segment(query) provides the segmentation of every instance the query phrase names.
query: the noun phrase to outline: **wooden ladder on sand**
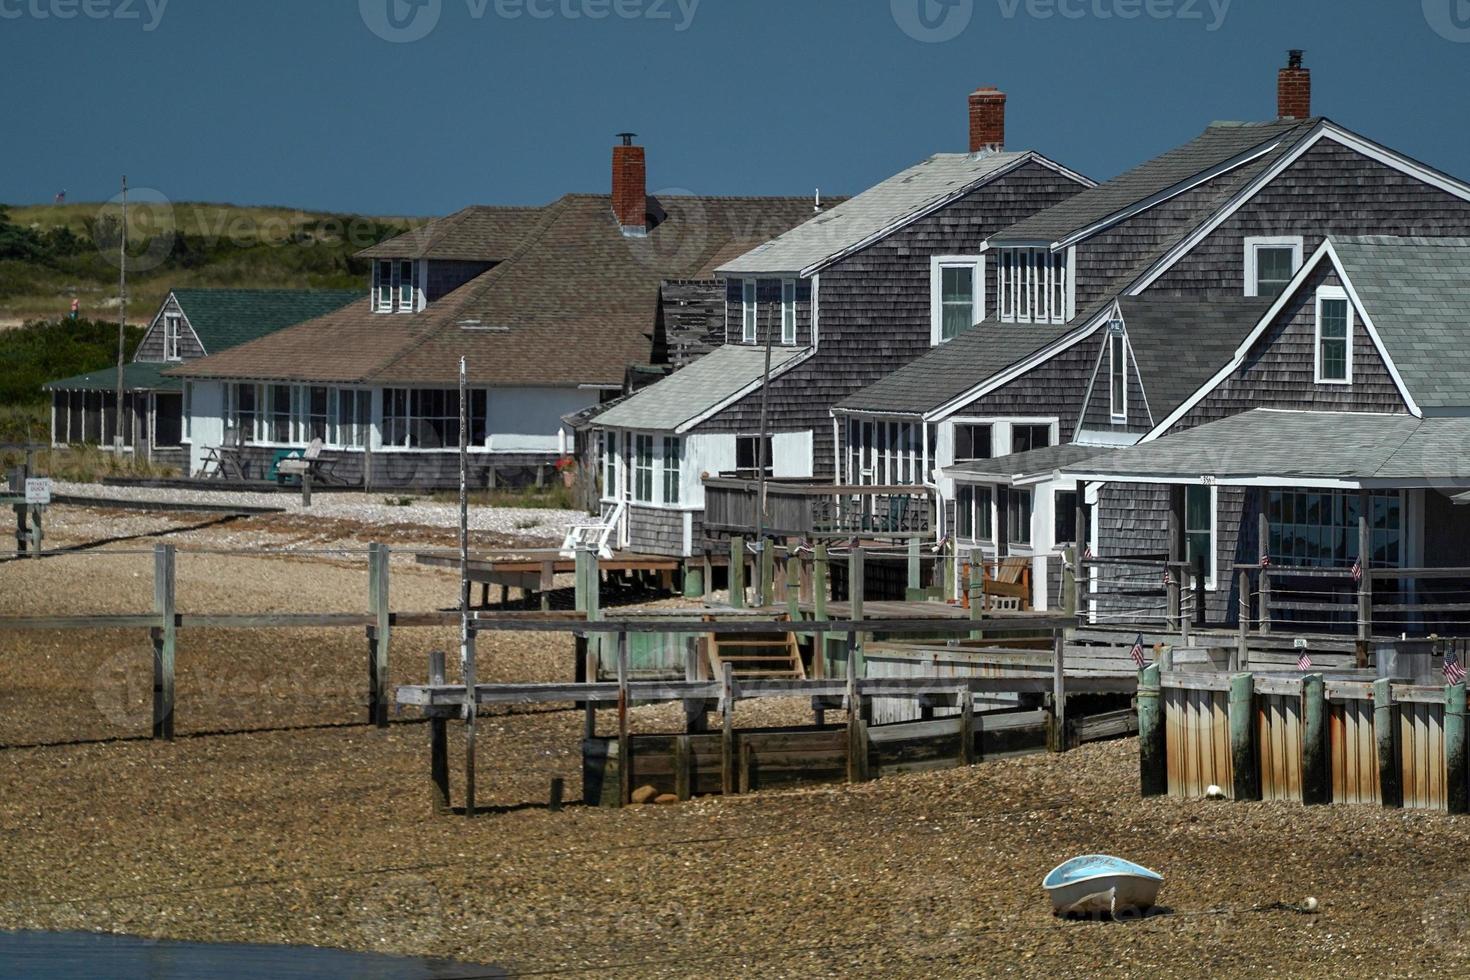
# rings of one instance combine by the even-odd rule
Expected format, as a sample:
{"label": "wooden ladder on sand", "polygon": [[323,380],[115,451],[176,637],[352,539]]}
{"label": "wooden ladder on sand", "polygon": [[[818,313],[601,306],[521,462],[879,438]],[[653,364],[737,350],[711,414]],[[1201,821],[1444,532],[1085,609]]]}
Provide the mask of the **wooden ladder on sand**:
{"label": "wooden ladder on sand", "polygon": [[752,634],[748,633],[728,635],[713,633],[708,637],[708,654],[713,677],[723,676],[723,664],[730,663],[733,678],[787,679],[806,680],[806,673],[795,633],[773,632]]}

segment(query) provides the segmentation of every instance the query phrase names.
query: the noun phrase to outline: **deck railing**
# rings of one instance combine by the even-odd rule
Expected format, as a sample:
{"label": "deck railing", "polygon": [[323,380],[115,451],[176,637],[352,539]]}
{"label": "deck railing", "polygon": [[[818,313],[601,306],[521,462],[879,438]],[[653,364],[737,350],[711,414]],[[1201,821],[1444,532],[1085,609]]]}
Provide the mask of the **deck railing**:
{"label": "deck railing", "polygon": [[764,520],[760,521],[760,481],[746,476],[721,476],[705,478],[705,529],[712,534],[753,534],[758,525],[774,536],[825,536],[910,537],[932,533],[935,524],[932,492],[923,487],[910,485],[882,486],[835,485],[814,480],[772,480],[767,482]]}

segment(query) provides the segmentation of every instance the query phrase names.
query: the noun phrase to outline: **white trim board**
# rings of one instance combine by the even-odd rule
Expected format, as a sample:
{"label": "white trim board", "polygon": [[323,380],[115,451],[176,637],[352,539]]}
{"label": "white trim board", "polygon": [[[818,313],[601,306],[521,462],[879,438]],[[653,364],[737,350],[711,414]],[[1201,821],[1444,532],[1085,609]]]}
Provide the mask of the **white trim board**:
{"label": "white trim board", "polygon": [[1146,443],[1162,436],[1209,394],[1239,369],[1251,349],[1319,267],[1324,258],[1331,262],[1355,311],[1362,321],[1367,332],[1411,415],[1422,419],[1423,411],[1415,402],[1342,265],[1329,237],[1303,265],[1293,279],[1242,342],[1229,362],[1193,394],[1186,399],[1161,422],[1154,426],[1140,441]]}

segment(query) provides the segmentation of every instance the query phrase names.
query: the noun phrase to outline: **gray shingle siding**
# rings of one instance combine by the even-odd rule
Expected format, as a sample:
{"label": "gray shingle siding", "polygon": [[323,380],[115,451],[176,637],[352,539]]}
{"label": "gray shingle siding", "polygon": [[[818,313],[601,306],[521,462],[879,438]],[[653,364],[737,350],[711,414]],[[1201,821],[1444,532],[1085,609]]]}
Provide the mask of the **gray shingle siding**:
{"label": "gray shingle siding", "polygon": [[1248,236],[1303,235],[1306,258],[1330,235],[1412,235],[1457,236],[1470,234],[1470,203],[1415,179],[1332,140],[1324,139],[1291,165],[1194,248],[1150,288],[1150,292],[1182,292],[1221,291],[1244,293],[1244,238]]}
{"label": "gray shingle siding", "polygon": [[1242,366],[1195,405],[1170,431],[1179,431],[1255,408],[1408,413],[1408,408],[1360,319],[1355,317],[1353,333],[1353,383],[1349,385],[1322,385],[1314,383],[1315,292],[1322,285],[1342,285],[1335,271],[1328,265],[1311,274],[1254,345]]}
{"label": "gray shingle siding", "polygon": [[679,557],[684,555],[683,512],[631,505],[628,512],[630,550],[637,553]]}
{"label": "gray shingle siding", "polygon": [[[835,403],[930,350],[930,260],[932,256],[978,254],[985,239],[999,229],[1076,193],[1082,187],[1041,164],[1031,163],[977,189],[960,200],[822,271],[819,288],[819,347],[816,355],[772,385],[770,404],[772,431],[813,431],[816,476],[833,476],[835,463],[830,410]],[[759,420],[760,396],[755,393],[701,426],[698,431],[752,432]],[[986,273],[987,306],[994,305],[994,256]],[[732,308],[732,331],[738,328],[738,305]]]}
{"label": "gray shingle siding", "polygon": [[[757,278],[757,346],[764,346],[768,341],[776,346],[781,346],[783,279]],[[743,297],[744,279],[731,278],[726,288],[725,342],[731,344],[743,344]],[[796,344],[786,346],[809,346],[811,341],[812,289],[810,280],[798,279],[796,283]]]}
{"label": "gray shingle siding", "polygon": [[[967,403],[951,414],[955,416],[1057,416],[1059,420],[1059,441],[1073,440],[1091,370],[1095,367],[1102,330],[1095,334],[998,389]],[[1000,325],[1001,329],[1026,329],[1025,325]]]}
{"label": "gray shingle siding", "polygon": [[169,314],[181,315],[179,350],[181,360],[194,360],[203,356],[205,352],[187,317],[183,313],[175,297],[170,295],[141,342],[135,356],[135,361],[162,362],[166,360],[165,320]]}
{"label": "gray shingle siding", "polygon": [[1139,373],[1136,358],[1129,356],[1126,390],[1128,403],[1125,423],[1113,424],[1111,412],[1111,361],[1109,353],[1109,332],[1105,329],[1082,346],[1090,346],[1093,352],[1095,373],[1092,377],[1091,396],[1086,405],[1083,420],[1084,427],[1092,431],[1138,434],[1151,430],[1153,417],[1143,381]]}

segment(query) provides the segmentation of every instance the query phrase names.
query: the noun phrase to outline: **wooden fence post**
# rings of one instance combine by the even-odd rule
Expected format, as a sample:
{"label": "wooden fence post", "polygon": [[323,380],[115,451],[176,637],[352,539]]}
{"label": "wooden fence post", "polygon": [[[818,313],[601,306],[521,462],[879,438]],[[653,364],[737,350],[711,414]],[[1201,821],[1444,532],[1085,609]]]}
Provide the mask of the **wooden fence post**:
{"label": "wooden fence post", "polygon": [[155,611],[159,614],[160,624],[154,631],[154,686],[152,738],[173,741],[175,730],[176,574],[176,547],[170,544],[157,544],[155,550]]}
{"label": "wooden fence post", "polygon": [[729,662],[724,662],[721,680],[722,739],[721,752],[722,793],[727,796],[735,794],[736,782],[734,751],[734,730],[733,725],[734,693],[733,668]]}
{"label": "wooden fence post", "polygon": [[732,608],[745,608],[745,546],[743,537],[736,536],[731,538],[730,544],[729,585],[729,602]]}
{"label": "wooden fence post", "polygon": [[1166,795],[1168,790],[1163,707],[1162,700],[1161,675],[1157,664],[1152,664],[1140,671],[1137,693],[1139,724],[1140,770],[1141,795],[1146,797]]}
{"label": "wooden fence post", "polygon": [[[860,547],[852,547],[849,558],[849,594],[850,616],[853,621],[861,622],[864,618],[864,605],[866,586],[866,551]],[[859,671],[866,643],[867,634],[859,633],[849,637],[849,653],[846,667],[851,674]]]}
{"label": "wooden fence post", "polygon": [[[866,725],[863,720],[862,702],[856,672],[852,670],[850,657],[846,687],[847,731],[847,777],[849,782],[862,782],[868,779],[868,751]],[[856,645],[855,634],[849,633],[849,651],[853,650]]]}
{"label": "wooden fence post", "polygon": [[1079,573],[1077,565],[1078,551],[1070,547],[1063,550],[1062,554],[1063,570],[1061,586],[1061,594],[1062,610],[1065,615],[1076,616],[1078,611],[1078,591],[1076,585]]}
{"label": "wooden fence post", "polygon": [[1238,600],[1238,618],[1237,643],[1234,661],[1231,665],[1231,671],[1249,670],[1248,636],[1250,623],[1250,581],[1248,571],[1241,570],[1237,578]]}
{"label": "wooden fence post", "polygon": [[757,607],[764,607],[773,604],[774,572],[774,553],[773,542],[769,539],[762,539],[757,543],[760,549],[759,558],[759,593],[757,599]]}
{"label": "wooden fence post", "polygon": [[1366,492],[1359,492],[1360,510],[1358,535],[1359,539],[1359,560],[1361,564],[1361,576],[1357,584],[1357,637],[1359,641],[1368,641],[1372,635],[1372,577],[1371,572],[1372,542],[1368,511],[1370,499]]}
{"label": "wooden fence post", "polygon": [[956,695],[959,701],[960,715],[960,746],[959,761],[962,766],[969,766],[974,764],[976,757],[974,741],[974,696],[968,686],[963,686],[957,689]]}
{"label": "wooden fence post", "polygon": [[1065,676],[1065,630],[1057,629],[1054,637],[1053,664],[1052,725],[1050,750],[1054,752],[1066,752],[1070,746],[1067,731]]}
{"label": "wooden fence post", "polygon": [[390,615],[389,550],[385,544],[373,543],[369,545],[369,595],[370,611],[377,623],[368,630],[370,660],[369,665],[369,723],[383,729],[388,726]]}
{"label": "wooden fence post", "polygon": [[[429,721],[429,735],[431,763],[431,797],[432,811],[436,814],[448,813],[450,809],[450,799],[447,719],[440,713],[432,714]],[[446,655],[442,650],[429,653],[429,683],[435,686],[445,685],[446,676]]]}
{"label": "wooden fence post", "polygon": [[1374,727],[1382,806],[1394,808],[1402,807],[1402,792],[1398,764],[1394,705],[1390,678],[1382,678],[1374,682]]}
{"label": "wooden fence post", "polygon": [[[983,556],[977,548],[970,556],[970,574],[966,589],[971,621],[978,621],[984,618],[985,595],[984,588],[985,568]],[[983,638],[983,632],[977,629],[968,634],[971,641]]]}
{"label": "wooden fence post", "polygon": [[1470,812],[1470,799],[1467,795],[1466,725],[1466,687],[1464,683],[1446,687],[1443,729],[1445,762],[1447,771],[1446,792],[1447,809],[1450,814],[1461,814]]}
{"label": "wooden fence post", "polygon": [[1193,577],[1193,618],[1195,627],[1201,629],[1205,628],[1207,613],[1207,573],[1204,554],[1199,554],[1194,557],[1191,569]]}
{"label": "wooden fence post", "polygon": [[1321,674],[1313,674],[1303,677],[1301,699],[1302,737],[1302,788],[1303,804],[1324,805],[1330,802],[1331,785],[1330,762],[1328,755],[1327,726],[1324,679]]}
{"label": "wooden fence post", "polygon": [[[907,548],[907,589],[916,594],[922,587],[922,580],[920,551],[921,543],[919,538],[916,536],[909,538]],[[910,595],[905,597],[912,601],[917,597]]]}
{"label": "wooden fence post", "polygon": [[1254,744],[1254,676],[1248,672],[1231,675],[1228,705],[1228,717],[1233,777],[1233,798],[1239,801],[1259,800],[1260,796],[1259,775],[1259,761]]}
{"label": "wooden fence post", "polygon": [[620,631],[617,635],[618,729],[619,771],[619,798],[621,806],[626,806],[631,802],[632,786],[632,754],[629,727],[630,696],[628,670],[628,634]]}
{"label": "wooden fence post", "polygon": [[478,709],[476,648],[477,636],[473,628],[464,634],[464,644],[462,670],[465,689],[463,710],[466,728],[465,733],[465,816],[470,819],[476,815],[476,742]]}
{"label": "wooden fence post", "polygon": [[[828,620],[827,606],[829,591],[829,562],[827,545],[818,543],[814,549],[812,580],[813,600],[813,620],[820,623]],[[827,656],[827,638],[825,632],[816,632],[813,636],[814,651],[813,674],[814,679],[821,679],[826,676]]]}
{"label": "wooden fence post", "polygon": [[[1268,635],[1271,631],[1271,619],[1270,610],[1271,594],[1270,573],[1268,564],[1261,564],[1259,576],[1258,620],[1260,633]],[[1263,508],[1258,518],[1259,557],[1266,558],[1269,554],[1270,534],[1269,519]]]}

